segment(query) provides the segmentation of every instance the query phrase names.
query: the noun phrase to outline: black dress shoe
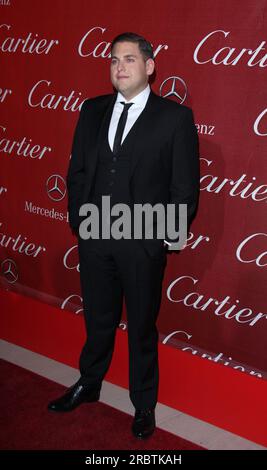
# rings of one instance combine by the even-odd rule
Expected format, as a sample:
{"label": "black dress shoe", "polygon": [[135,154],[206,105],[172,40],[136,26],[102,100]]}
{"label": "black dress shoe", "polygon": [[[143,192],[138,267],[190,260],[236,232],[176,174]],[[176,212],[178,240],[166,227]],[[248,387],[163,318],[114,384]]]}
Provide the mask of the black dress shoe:
{"label": "black dress shoe", "polygon": [[99,400],[100,393],[100,389],[93,388],[76,383],[61,397],[49,403],[48,408],[49,411],[60,412],[66,412],[71,411],[83,403],[90,402],[95,402]]}
{"label": "black dress shoe", "polygon": [[144,439],[150,436],[151,436],[154,431],[155,427],[155,414],[154,409],[146,409],[142,410],[136,410],[135,415],[132,426],[132,431],[134,436],[140,439]]}

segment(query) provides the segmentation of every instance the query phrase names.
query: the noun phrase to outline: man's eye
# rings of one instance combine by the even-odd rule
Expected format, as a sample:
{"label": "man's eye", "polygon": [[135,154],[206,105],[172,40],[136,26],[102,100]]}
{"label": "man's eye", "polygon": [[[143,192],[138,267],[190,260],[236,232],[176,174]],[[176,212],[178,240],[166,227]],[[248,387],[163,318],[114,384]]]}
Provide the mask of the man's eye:
{"label": "man's eye", "polygon": [[129,58],[128,57],[127,62],[134,62],[134,59],[133,58]]}

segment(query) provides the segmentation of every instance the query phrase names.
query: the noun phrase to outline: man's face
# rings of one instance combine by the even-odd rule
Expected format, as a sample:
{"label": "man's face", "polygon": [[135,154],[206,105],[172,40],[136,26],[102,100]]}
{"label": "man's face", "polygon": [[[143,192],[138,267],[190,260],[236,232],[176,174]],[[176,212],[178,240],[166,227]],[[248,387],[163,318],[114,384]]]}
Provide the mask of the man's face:
{"label": "man's face", "polygon": [[140,52],[138,44],[130,42],[119,42],[113,47],[111,61],[111,81],[113,85],[125,98],[128,101],[142,91],[147,85],[149,76],[154,72],[154,63],[153,59],[145,60],[141,52]]}

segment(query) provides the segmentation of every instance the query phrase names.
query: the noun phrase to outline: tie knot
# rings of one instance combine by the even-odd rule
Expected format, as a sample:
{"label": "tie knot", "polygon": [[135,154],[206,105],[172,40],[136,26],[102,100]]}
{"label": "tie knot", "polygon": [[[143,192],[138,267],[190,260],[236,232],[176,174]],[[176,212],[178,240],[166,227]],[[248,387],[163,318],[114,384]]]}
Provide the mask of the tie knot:
{"label": "tie knot", "polygon": [[128,111],[128,109],[135,103],[131,103],[121,102],[120,103],[124,105],[124,110]]}

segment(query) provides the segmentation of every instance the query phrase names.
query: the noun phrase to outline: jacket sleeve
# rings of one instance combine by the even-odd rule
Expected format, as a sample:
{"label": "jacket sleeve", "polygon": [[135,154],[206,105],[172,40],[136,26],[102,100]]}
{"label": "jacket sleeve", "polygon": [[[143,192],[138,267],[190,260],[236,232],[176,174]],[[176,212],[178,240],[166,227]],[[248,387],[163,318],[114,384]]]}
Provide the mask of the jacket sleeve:
{"label": "jacket sleeve", "polygon": [[84,122],[85,111],[86,111],[88,100],[86,100],[83,104],[79,115],[74,134],[71,153],[71,157],[67,174],[68,203],[69,218],[70,226],[75,229],[79,226],[79,210],[81,202],[85,178],[84,153],[84,146],[85,142],[84,133],[86,128]]}
{"label": "jacket sleeve", "polygon": [[[199,197],[200,174],[199,169],[199,147],[198,136],[194,121],[192,110],[183,106],[180,119],[177,125],[173,141],[172,152],[172,172],[170,190],[170,198],[169,203],[175,204],[176,224],[176,230],[179,230],[179,211],[178,204],[187,204],[187,232],[197,208]],[[166,240],[170,242],[173,241],[166,237]]]}

